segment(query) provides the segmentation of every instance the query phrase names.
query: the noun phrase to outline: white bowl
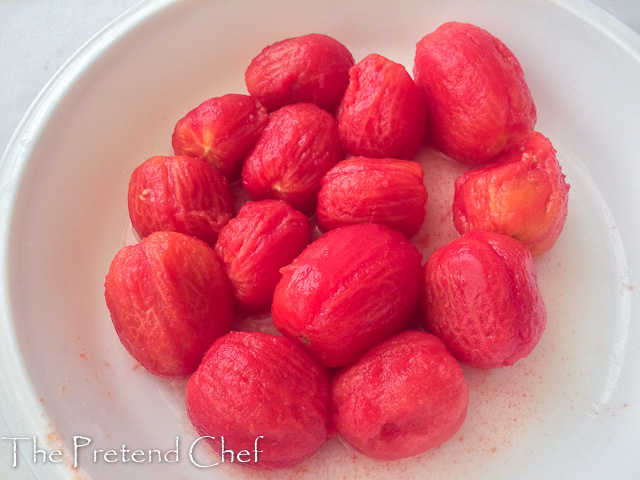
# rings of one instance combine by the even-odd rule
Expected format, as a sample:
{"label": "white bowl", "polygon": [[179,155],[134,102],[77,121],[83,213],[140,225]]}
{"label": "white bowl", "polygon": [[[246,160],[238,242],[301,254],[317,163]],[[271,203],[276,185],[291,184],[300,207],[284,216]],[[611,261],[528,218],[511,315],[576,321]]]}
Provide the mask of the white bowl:
{"label": "white bowl", "polygon": [[[1,289],[0,294],[0,407],[14,435],[35,437],[40,450],[63,452],[63,462],[33,462],[31,442],[20,441],[21,459],[41,479],[96,478],[289,478],[567,478],[632,479],[640,470],[640,313],[636,299],[640,268],[640,213],[638,192],[640,183],[640,38],[612,17],[586,2],[526,0],[520,2],[424,1],[369,1],[171,2],[163,0],[144,3],[125,14],[81,49],[42,92],[18,129],[0,164]],[[404,64],[411,72],[415,42],[442,23],[451,20],[475,23],[502,39],[519,57],[538,109],[538,129],[552,140],[571,187],[569,218],[560,240],[550,252],[536,259],[541,289],[550,315],[547,330],[533,354],[512,367],[489,371],[465,369],[471,392],[468,419],[457,436],[439,448],[418,457],[389,463],[372,462],[332,440],[315,457],[294,470],[263,475],[230,464],[199,469],[189,456],[189,448],[197,438],[186,417],[183,404],[184,381],[160,381],[136,366],[116,338],[103,299],[103,278],[127,228],[126,191],[132,169],[151,155],[170,154],[170,136],[176,120],[207,98],[231,92],[245,93],[243,72],[253,56],[273,41],[316,31],[342,40],[357,60],[374,51]],[[121,450],[174,449],[178,438],[180,461],[122,462]],[[97,450],[115,449],[120,457],[111,464]],[[199,445],[194,460],[204,464],[209,454]],[[79,443],[92,442],[74,455],[74,436]]]}

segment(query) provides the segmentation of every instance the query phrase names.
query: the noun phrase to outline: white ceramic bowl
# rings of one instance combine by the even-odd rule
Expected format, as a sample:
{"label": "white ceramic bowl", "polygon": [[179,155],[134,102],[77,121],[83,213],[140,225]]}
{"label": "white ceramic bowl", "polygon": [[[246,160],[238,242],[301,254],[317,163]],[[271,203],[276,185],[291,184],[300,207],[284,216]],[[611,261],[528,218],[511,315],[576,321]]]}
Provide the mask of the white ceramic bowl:
{"label": "white ceramic bowl", "polygon": [[[21,442],[22,459],[41,479],[91,478],[95,479],[184,478],[503,478],[632,479],[640,469],[640,313],[637,301],[640,266],[640,205],[640,40],[630,29],[586,2],[537,0],[482,2],[460,0],[312,2],[288,1],[200,1],[184,2],[152,1],[130,10],[81,49],[43,91],[19,127],[0,164],[1,289],[0,294],[0,406],[14,435],[36,437],[39,449],[64,453],[63,462],[30,462],[32,445]],[[189,447],[197,437],[186,417],[183,404],[184,381],[160,381],[139,368],[117,341],[103,299],[103,279],[127,226],[126,193],[131,170],[151,155],[170,154],[170,136],[176,120],[205,99],[231,92],[245,93],[243,73],[252,57],[273,41],[317,31],[332,35],[349,47],[357,60],[374,51],[412,68],[415,42],[442,23],[451,20],[475,23],[496,35],[512,49],[521,62],[538,109],[538,129],[552,140],[571,187],[569,219],[554,250],[536,259],[542,292],[549,312],[548,328],[533,354],[513,367],[484,372],[465,369],[471,392],[468,419],[457,436],[439,448],[415,458],[389,463],[374,462],[355,454],[336,441],[329,442],[317,455],[296,470],[263,475],[229,464],[199,469],[189,457]],[[107,462],[98,450],[172,450],[179,439],[179,462]],[[74,459],[73,436],[92,439]],[[208,458],[204,448],[196,451],[199,464]]]}

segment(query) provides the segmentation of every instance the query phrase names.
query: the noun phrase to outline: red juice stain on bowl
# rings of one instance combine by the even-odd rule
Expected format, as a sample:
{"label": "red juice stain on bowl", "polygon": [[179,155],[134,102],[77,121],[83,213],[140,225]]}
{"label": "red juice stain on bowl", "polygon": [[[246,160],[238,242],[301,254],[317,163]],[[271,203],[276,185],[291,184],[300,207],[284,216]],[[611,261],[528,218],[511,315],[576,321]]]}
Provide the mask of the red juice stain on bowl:
{"label": "red juice stain on bowl", "polygon": [[452,215],[452,209],[455,179],[470,167],[453,160],[441,153],[430,148],[425,147],[420,150],[416,159],[422,166],[424,173],[424,182],[427,192],[426,216],[422,226],[416,235],[411,239],[423,255],[423,263],[438,248],[453,240],[459,236],[453,224]]}

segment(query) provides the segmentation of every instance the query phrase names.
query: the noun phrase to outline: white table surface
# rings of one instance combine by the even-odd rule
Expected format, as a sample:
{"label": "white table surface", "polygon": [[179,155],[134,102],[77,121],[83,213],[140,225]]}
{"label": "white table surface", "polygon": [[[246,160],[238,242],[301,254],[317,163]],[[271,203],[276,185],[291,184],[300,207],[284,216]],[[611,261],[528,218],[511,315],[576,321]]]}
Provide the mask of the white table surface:
{"label": "white table surface", "polygon": [[[41,89],[66,60],[91,37],[116,17],[138,2],[137,0],[0,0],[0,152],[4,151],[19,122]],[[640,0],[595,0],[594,2],[610,12],[640,33]],[[24,463],[22,468],[11,469],[11,442],[1,441],[0,446],[0,480],[35,480],[33,474]],[[4,419],[0,415],[0,438],[13,436],[9,430]]]}

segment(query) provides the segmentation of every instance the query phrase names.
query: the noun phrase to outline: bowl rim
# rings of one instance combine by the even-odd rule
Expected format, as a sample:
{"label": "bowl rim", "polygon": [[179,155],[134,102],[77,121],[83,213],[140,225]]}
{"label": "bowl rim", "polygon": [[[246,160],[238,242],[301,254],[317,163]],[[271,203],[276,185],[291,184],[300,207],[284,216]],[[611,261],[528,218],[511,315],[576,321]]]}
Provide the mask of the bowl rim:
{"label": "bowl rim", "polygon": [[[112,45],[137,26],[146,21],[171,4],[176,0],[149,0],[139,2],[126,10],[104,26],[87,41],[62,65],[40,91],[16,127],[0,160],[0,203],[3,207],[0,211],[0,300],[0,336],[3,346],[0,350],[0,399],[0,412],[11,435],[27,432],[32,436],[47,431],[51,423],[43,404],[38,398],[36,389],[29,377],[26,367],[22,359],[22,353],[13,325],[12,306],[9,280],[10,250],[10,229],[14,216],[14,206],[21,179],[39,135],[65,95],[68,88]],[[47,479],[72,479],[73,469],[61,462],[58,468],[46,468]],[[28,465],[33,478],[39,478],[31,462],[23,461]]]}

